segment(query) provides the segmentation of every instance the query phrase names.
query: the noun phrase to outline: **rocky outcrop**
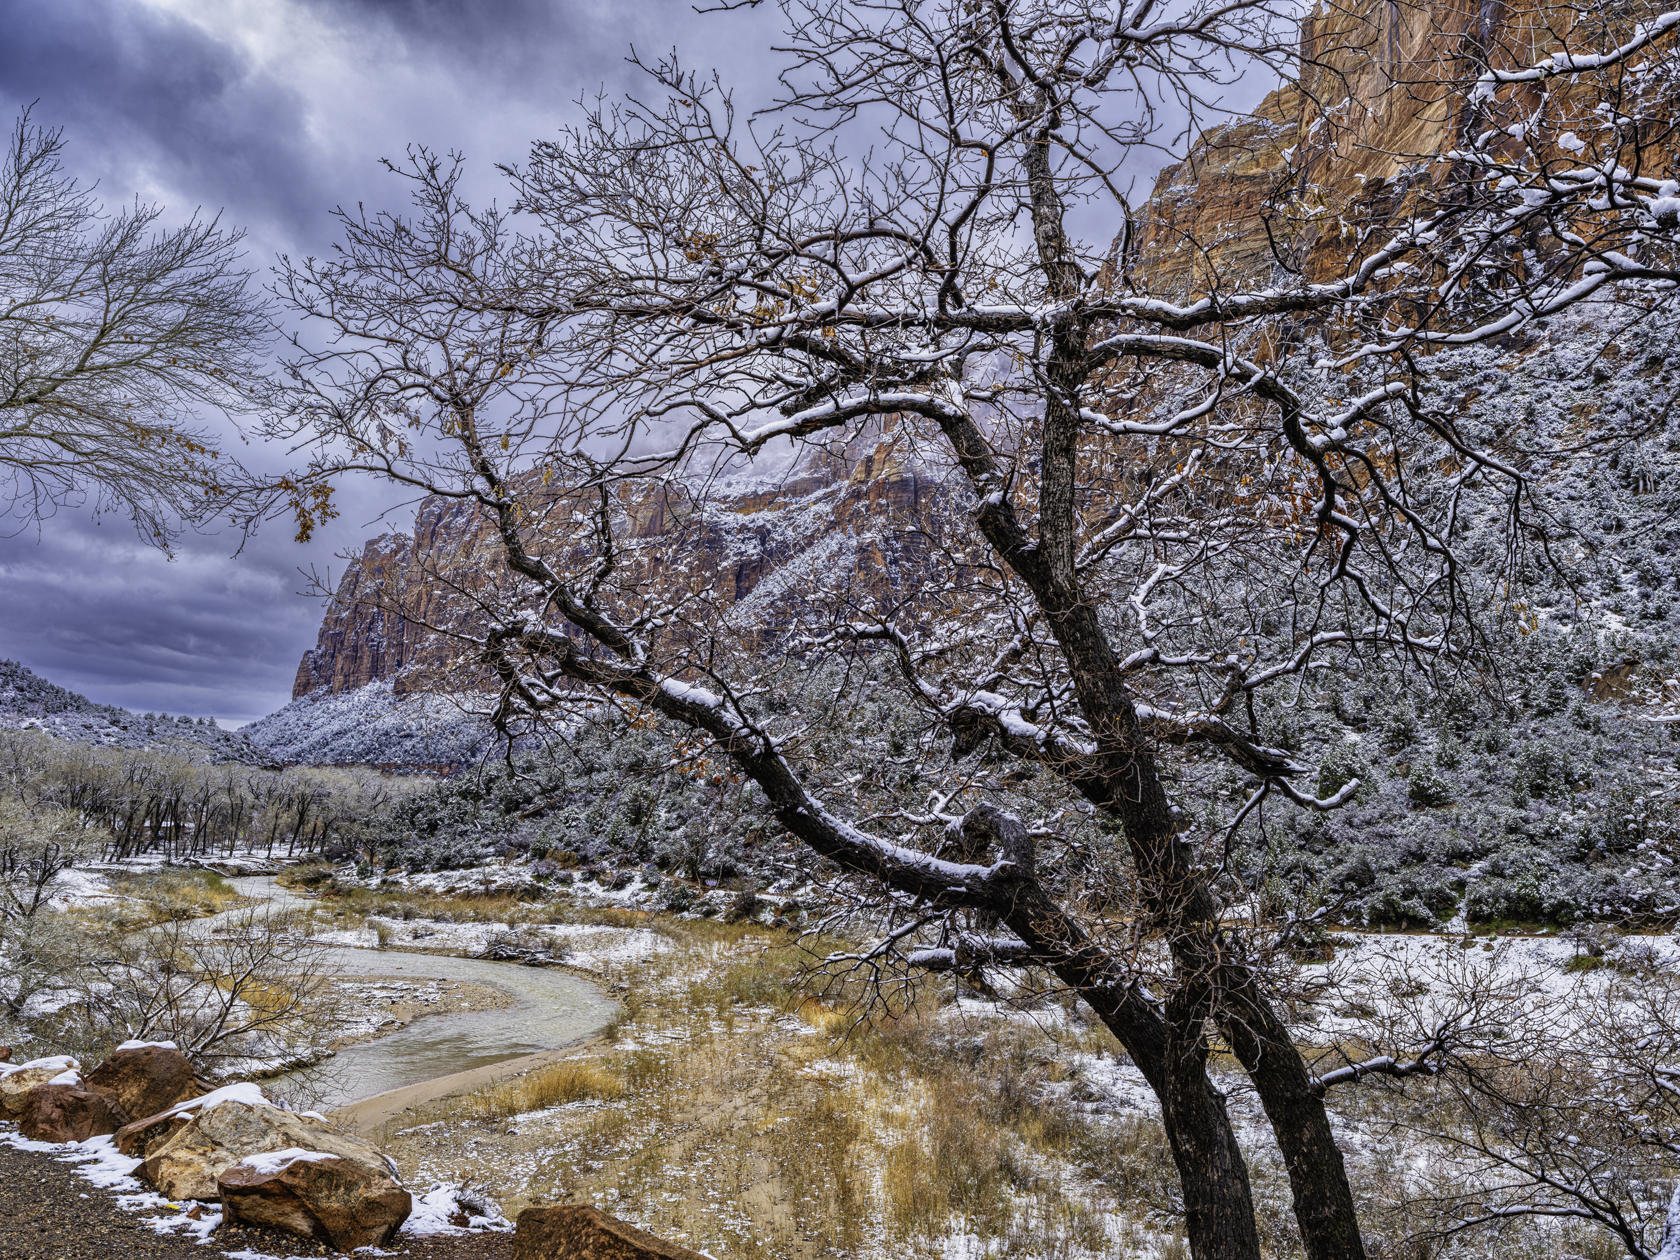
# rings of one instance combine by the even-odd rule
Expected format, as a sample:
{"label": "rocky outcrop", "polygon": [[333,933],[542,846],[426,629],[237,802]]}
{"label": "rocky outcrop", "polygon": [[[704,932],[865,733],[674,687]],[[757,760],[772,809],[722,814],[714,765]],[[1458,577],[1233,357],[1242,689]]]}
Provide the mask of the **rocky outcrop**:
{"label": "rocky outcrop", "polygon": [[282,1110],[245,1092],[230,1095],[236,1087],[230,1087],[129,1127],[118,1139],[119,1149],[145,1153],[141,1171],[147,1181],[170,1198],[211,1200],[218,1198],[217,1178],[236,1164],[264,1153],[297,1149],[340,1158],[378,1178],[390,1178],[391,1168],[383,1155],[371,1146],[334,1130],[322,1120]]}
{"label": "rocky outcrop", "polygon": [[[917,514],[939,494],[940,476],[913,457],[904,436],[889,420],[841,446],[809,453],[781,476],[734,481],[698,506],[679,487],[660,483],[624,483],[612,505],[623,551],[620,567],[671,593],[704,592],[715,605],[736,608],[742,625],[774,625],[785,615],[786,602],[817,573],[835,583],[885,594],[909,581],[917,566],[904,534],[879,528],[888,517]],[[343,575],[312,649],[303,655],[292,696],[355,691],[377,680],[392,680],[396,693],[476,685],[452,666],[458,645],[425,629],[425,625],[470,625],[479,612],[473,596],[492,587],[503,570],[489,520],[469,505],[427,499],[418,510],[411,536],[387,533],[369,541]],[[538,513],[570,517],[570,508],[544,495],[540,482],[528,477],[520,490]],[[776,580],[795,571],[801,575],[788,583]]]}
{"label": "rocky outcrop", "polygon": [[148,1044],[130,1043],[120,1047],[103,1063],[86,1076],[87,1087],[103,1089],[114,1095],[124,1113],[131,1117],[148,1117],[206,1093],[197,1080],[188,1057],[172,1044]]}
{"label": "rocky outcrop", "polygon": [[75,1059],[65,1056],[37,1060],[21,1065],[0,1067],[0,1115],[17,1120],[22,1133],[33,1140],[59,1143],[84,1141],[90,1137],[118,1133],[130,1126],[130,1117],[158,1112],[202,1093],[187,1057],[170,1043],[126,1043],[84,1078]]}
{"label": "rocky outcrop", "polygon": [[703,1260],[699,1253],[662,1240],[588,1205],[567,1205],[558,1207],[525,1209],[518,1217],[514,1240],[514,1260]]}
{"label": "rocky outcrop", "polygon": [[50,1083],[38,1086],[30,1091],[18,1117],[19,1131],[30,1140],[55,1143],[82,1142],[92,1137],[112,1134],[128,1122],[128,1117],[112,1092],[80,1084]]}
{"label": "rocky outcrop", "polygon": [[[345,1251],[388,1243],[410,1214],[414,1203],[395,1175],[395,1167],[379,1150],[334,1129],[320,1116],[288,1112],[270,1102],[255,1084],[239,1084],[203,1094],[186,1057],[174,1045],[131,1043],[120,1048],[84,1080],[73,1058],[46,1059],[0,1070],[0,1094],[24,1136],[37,1141],[69,1144],[112,1133],[119,1153],[143,1157],[139,1173],[159,1191],[174,1200],[223,1200],[226,1220],[283,1229]],[[125,1106],[162,1105],[162,1109],[131,1122]]]}
{"label": "rocky outcrop", "polygon": [[319,1240],[345,1252],[368,1246],[380,1246],[390,1241],[412,1211],[412,1197],[387,1173],[373,1171],[362,1163],[304,1148],[291,1148],[247,1157],[223,1171],[216,1179],[227,1225],[241,1223],[282,1229],[299,1236]]}
{"label": "rocky outcrop", "polygon": [[61,1077],[79,1081],[79,1062],[70,1056],[57,1056],[29,1061],[18,1065],[6,1065],[0,1071],[0,1119],[16,1120],[27,1105],[29,1096],[35,1089]]}

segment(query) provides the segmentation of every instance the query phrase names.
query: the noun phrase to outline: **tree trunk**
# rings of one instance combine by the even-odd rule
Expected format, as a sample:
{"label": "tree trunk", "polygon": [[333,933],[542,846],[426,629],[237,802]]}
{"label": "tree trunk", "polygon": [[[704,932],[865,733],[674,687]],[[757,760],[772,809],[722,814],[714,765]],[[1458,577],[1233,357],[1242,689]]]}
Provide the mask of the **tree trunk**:
{"label": "tree trunk", "polygon": [[1364,1260],[1364,1245],[1342,1154],[1336,1145],[1322,1097],[1313,1091],[1311,1075],[1284,1025],[1244,968],[1245,984],[1233,986],[1220,1022],[1227,1039],[1254,1085],[1283,1154],[1291,1185],[1294,1210],[1309,1260]]}

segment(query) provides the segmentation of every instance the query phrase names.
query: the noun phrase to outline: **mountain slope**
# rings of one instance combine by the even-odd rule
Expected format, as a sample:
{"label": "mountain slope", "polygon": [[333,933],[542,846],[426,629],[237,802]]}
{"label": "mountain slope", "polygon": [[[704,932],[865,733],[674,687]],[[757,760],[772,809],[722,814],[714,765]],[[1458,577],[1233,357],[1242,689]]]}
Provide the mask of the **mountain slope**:
{"label": "mountain slope", "polygon": [[172,717],[162,714],[138,714],[119,707],[99,704],[44,679],[16,661],[0,660],[0,729],[39,730],[69,742],[110,747],[143,748],[172,752],[196,761],[268,764],[270,756],[239,732],[221,730],[211,718]]}

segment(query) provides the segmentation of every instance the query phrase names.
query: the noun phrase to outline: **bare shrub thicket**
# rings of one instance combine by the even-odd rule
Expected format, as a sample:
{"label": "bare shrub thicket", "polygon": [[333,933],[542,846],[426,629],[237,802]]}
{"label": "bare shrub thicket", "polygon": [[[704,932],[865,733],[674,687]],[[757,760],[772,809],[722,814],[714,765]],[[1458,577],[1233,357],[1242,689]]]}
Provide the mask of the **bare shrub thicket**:
{"label": "bare shrub thicket", "polygon": [[260,907],[231,910],[213,922],[163,911],[154,916],[47,911],[0,925],[0,978],[4,1007],[0,1030],[13,1043],[35,1054],[64,1052],[94,1060],[128,1040],[174,1041],[207,1077],[260,1075],[320,1059],[335,1034],[332,1004],[320,994],[324,948],[309,942],[307,926]]}
{"label": "bare shrub thicket", "polygon": [[33,731],[0,730],[0,774],[17,823],[1,823],[0,852],[17,852],[4,863],[32,862],[42,843],[23,838],[50,827],[61,845],[106,861],[151,856],[171,861],[245,853],[269,857],[299,857],[344,843],[386,806],[414,790],[418,782],[358,767],[265,769],[238,764],[204,765],[182,757],[140,749],[102,748],[68,743]]}
{"label": "bare shrub thicket", "polygon": [[[544,738],[603,701],[682,726],[722,773],[750,783],[780,827],[845,873],[876,937],[831,963],[891,983],[930,966],[988,974],[1040,966],[1111,1029],[1156,1093],[1197,1260],[1256,1260],[1262,1249],[1249,1162],[1208,1063],[1230,1052],[1261,1100],[1309,1260],[1367,1254],[1327,1098],[1363,1078],[1421,1076],[1462,1044],[1429,1042],[1319,1075],[1285,1017],[1291,950],[1325,908],[1310,897],[1262,915],[1231,861],[1233,836],[1260,817],[1348,808],[1363,785],[1356,774],[1319,787],[1258,710],[1299,704],[1323,675],[1382,673],[1415,692],[1500,677],[1502,651],[1534,625],[1510,584],[1525,565],[1562,564],[1567,530],[1536,494],[1540,468],[1645,433],[1643,417],[1598,415],[1587,431],[1468,424],[1435,372],[1437,350],[1499,343],[1597,301],[1601,349],[1622,318],[1672,319],[1677,219],[1667,171],[1675,16],[1562,6],[1497,29],[1474,18],[1439,56],[1384,58],[1392,99],[1433,98],[1450,125],[1435,147],[1399,155],[1379,200],[1330,208],[1303,165],[1251,229],[1275,247],[1259,273],[1220,272],[1215,229],[1182,242],[1213,268],[1186,294],[1169,283],[1122,182],[1131,153],[1165,145],[1239,74],[1290,76],[1318,112],[1292,160],[1330,162],[1361,139],[1340,73],[1320,43],[1298,77],[1296,8],[1253,0],[1173,6],[1046,0],[874,5],[788,0],[780,110],[747,120],[721,87],[672,58],[648,64],[644,93],[600,103],[511,175],[525,224],[462,201],[458,168],[421,150],[402,168],[414,213],[345,212],[339,252],[286,267],[278,286],[300,316],[288,435],[317,443],[319,480],[368,473],[473,510],[498,560],[442,584],[458,617],[412,606],[406,615],[458,638],[464,672],[496,680],[492,718],[508,737]],[[931,488],[856,547],[807,566],[782,601],[743,612],[698,547],[719,480],[853,451],[916,461]],[[862,705],[864,658],[922,717],[917,743],[865,773],[826,753],[777,669],[786,652],[843,666],[828,708]],[[1006,813],[1006,782],[1034,782],[1042,814]],[[1303,222],[1336,224],[1309,254],[1278,243]],[[1354,34],[1376,36],[1405,6],[1362,9]],[[1073,840],[1067,817],[1091,817],[1100,841]],[[871,546],[890,581],[861,580]],[[1217,774],[1232,794],[1195,800]]]}

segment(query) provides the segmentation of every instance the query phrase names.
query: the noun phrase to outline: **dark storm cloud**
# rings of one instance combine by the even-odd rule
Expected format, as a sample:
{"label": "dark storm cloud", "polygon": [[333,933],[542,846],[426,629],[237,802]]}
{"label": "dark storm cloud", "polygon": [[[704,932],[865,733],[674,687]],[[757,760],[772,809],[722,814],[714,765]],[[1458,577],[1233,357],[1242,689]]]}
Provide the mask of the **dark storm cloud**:
{"label": "dark storm cloud", "polygon": [[203,203],[212,213],[231,203],[241,223],[293,234],[321,213],[321,181],[312,168],[298,128],[303,103],[293,88],[254,73],[247,56],[178,17],[133,5],[89,0],[65,0],[49,5],[13,0],[0,6],[7,35],[0,43],[0,94],[16,105],[34,102],[36,122],[66,129],[72,166],[99,177],[105,199],[119,202],[163,184],[173,190],[201,192],[200,201],[172,207],[183,212]]}
{"label": "dark storm cloud", "polygon": [[[655,55],[681,43],[695,64],[760,78],[774,10],[699,19],[685,0],[632,4],[608,0],[159,0],[0,0],[0,104],[10,116],[34,100],[37,123],[64,128],[67,166],[111,205],[139,198],[165,205],[175,220],[198,208],[248,230],[248,262],[261,275],[277,254],[316,255],[331,247],[334,205],[391,206],[403,190],[378,164],[414,143],[464,152],[475,199],[504,195],[493,163],[520,160],[530,144],[574,116],[573,102],[602,88],[622,91],[637,75],[624,61],[632,45]],[[314,642],[321,607],[297,596],[300,568],[342,569],[334,554],[388,528],[406,529],[413,513],[388,491],[367,483],[341,489],[342,516],[305,548],[277,521],[233,560],[231,538],[187,536],[174,562],[140,545],[124,522],[66,509],[36,529],[0,537],[0,657],[15,657],[62,685],[132,708],[246,719],[285,703],[300,654]],[[231,432],[227,441],[249,462],[279,468],[284,453],[240,448]]]}

